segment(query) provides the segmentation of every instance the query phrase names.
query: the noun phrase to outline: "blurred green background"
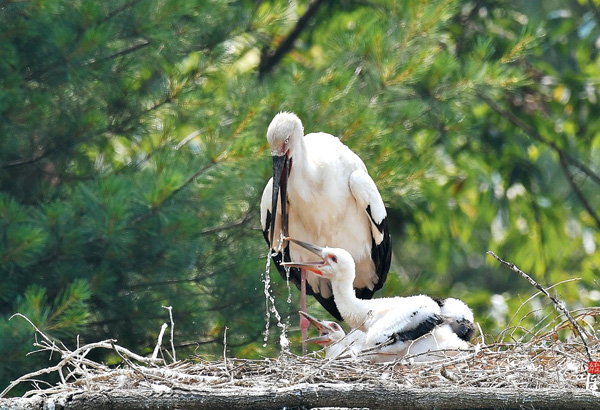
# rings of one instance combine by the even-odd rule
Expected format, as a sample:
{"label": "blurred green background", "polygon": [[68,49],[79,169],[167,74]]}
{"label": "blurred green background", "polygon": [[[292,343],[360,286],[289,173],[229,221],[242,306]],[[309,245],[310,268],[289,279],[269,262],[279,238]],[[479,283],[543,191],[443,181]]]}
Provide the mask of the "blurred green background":
{"label": "blurred green background", "polygon": [[[29,317],[42,331],[69,347],[110,338],[138,353],[151,354],[162,323],[170,320],[165,306],[173,306],[178,359],[194,354],[209,360],[222,358],[225,326],[228,356],[251,358],[278,356],[280,330],[265,298],[266,248],[259,225],[259,199],[272,168],[265,134],[271,118],[281,110],[294,111],[302,119],[306,132],[325,131],[337,136],[363,158],[388,207],[394,251],[389,279],[379,296],[422,294],[460,297],[471,305],[489,343],[509,324],[536,330],[545,314],[554,318],[553,307],[539,296],[520,308],[536,289],[484,253],[489,250],[514,263],[545,286],[578,277],[553,289],[570,309],[599,305],[600,237],[600,0],[535,1],[167,0],[109,0],[101,2],[70,0],[0,1],[0,301],[0,391],[18,376],[56,362],[45,353],[30,355],[35,332],[22,318],[8,318],[17,311]],[[298,291],[288,289],[273,268],[270,292],[284,323],[290,326],[291,351],[299,352]],[[310,313],[327,319],[327,313],[310,298]],[[115,364],[122,359],[108,351],[94,358]],[[266,346],[263,341],[267,315],[271,326]]]}

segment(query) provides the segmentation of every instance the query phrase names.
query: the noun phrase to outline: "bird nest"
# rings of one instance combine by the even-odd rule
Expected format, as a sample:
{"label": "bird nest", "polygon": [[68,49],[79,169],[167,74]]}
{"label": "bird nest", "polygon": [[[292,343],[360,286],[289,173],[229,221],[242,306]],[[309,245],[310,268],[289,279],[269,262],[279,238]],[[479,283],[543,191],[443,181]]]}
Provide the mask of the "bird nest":
{"label": "bird nest", "polygon": [[[362,390],[371,388],[375,392],[384,388],[396,390],[401,389],[526,389],[581,390],[600,397],[600,376],[588,370],[589,357],[600,358],[600,339],[597,338],[600,308],[589,308],[571,312],[576,323],[586,323],[585,344],[578,338],[569,336],[567,341],[560,341],[559,333],[575,334],[569,320],[555,324],[550,331],[534,335],[526,342],[520,341],[485,343],[481,334],[472,349],[455,356],[447,356],[440,352],[440,360],[421,363],[415,362],[415,357],[407,356],[390,363],[374,364],[345,353],[336,358],[325,358],[318,352],[305,356],[298,356],[288,351],[281,352],[280,357],[251,360],[225,357],[218,361],[208,361],[194,357],[168,364],[166,358],[142,357],[108,340],[83,346],[70,350],[53,342],[38,329],[36,331],[41,340],[34,343],[37,347],[61,358],[57,365],[25,375],[9,386],[2,395],[19,383],[31,382],[35,387],[20,399],[0,400],[0,408],[17,400],[33,399],[46,401],[77,394],[100,392],[105,395],[118,391],[136,391],[143,395],[182,394],[201,393],[203,397],[226,394],[230,397],[249,391],[281,392],[308,386],[360,386]],[[122,357],[122,363],[115,368],[93,361],[86,357],[95,349],[110,349]],[[40,375],[57,373],[61,381],[54,386],[42,385],[39,381]],[[514,328],[505,331],[500,337],[509,338]]]}
{"label": "bird nest", "polygon": [[[30,373],[14,381],[0,395],[0,408],[55,408],[58,403],[63,408],[89,408],[91,399],[92,408],[215,408],[229,409],[264,408],[363,407],[396,409],[401,408],[488,408],[500,407],[557,408],[597,408],[600,397],[600,307],[567,311],[562,303],[517,267],[494,256],[512,270],[520,274],[539,290],[533,297],[543,293],[553,302],[560,315],[545,321],[545,325],[535,332],[524,328],[521,324],[505,329],[494,341],[486,340],[481,329],[471,349],[459,352],[439,352],[440,359],[421,363],[416,356],[406,356],[389,363],[373,364],[344,352],[336,358],[323,358],[320,352],[301,357],[284,348],[279,357],[253,360],[226,357],[225,352],[221,361],[206,361],[196,356],[177,362],[171,333],[171,352],[161,349],[161,340],[167,325],[162,327],[155,350],[151,357],[142,357],[110,340],[85,345],[72,350],[52,340],[23,315],[36,331],[36,348],[61,358],[56,365]],[[88,359],[89,353],[96,349],[110,349],[122,358],[122,364],[113,367]],[[34,388],[18,399],[1,399],[19,383],[31,383]],[[60,380],[55,386],[40,381],[40,377],[50,373],[57,374]]]}

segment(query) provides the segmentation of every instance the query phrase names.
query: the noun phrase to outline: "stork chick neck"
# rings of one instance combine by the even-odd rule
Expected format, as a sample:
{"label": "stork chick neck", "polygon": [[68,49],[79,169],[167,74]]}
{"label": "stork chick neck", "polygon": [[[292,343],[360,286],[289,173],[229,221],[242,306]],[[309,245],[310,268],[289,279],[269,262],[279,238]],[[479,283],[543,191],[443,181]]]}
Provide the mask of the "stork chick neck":
{"label": "stork chick neck", "polygon": [[341,275],[331,279],[331,283],[336,305],[341,315],[351,328],[357,328],[361,330],[365,330],[365,324],[369,316],[370,309],[368,300],[363,300],[356,297],[353,284],[355,274],[350,274],[346,275]]}

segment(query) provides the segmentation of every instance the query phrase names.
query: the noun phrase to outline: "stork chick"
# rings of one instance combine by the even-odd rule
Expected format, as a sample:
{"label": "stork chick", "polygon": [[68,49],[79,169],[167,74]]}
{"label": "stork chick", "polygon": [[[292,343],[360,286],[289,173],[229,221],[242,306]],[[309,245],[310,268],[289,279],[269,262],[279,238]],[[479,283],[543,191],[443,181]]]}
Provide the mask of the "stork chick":
{"label": "stork chick", "polygon": [[[289,239],[293,242],[319,256],[322,260],[314,262],[289,262],[282,265],[304,268],[330,279],[335,300],[341,314],[350,326],[365,332],[365,347],[382,346],[378,353],[387,354],[395,358],[405,355],[419,338],[431,336],[438,347],[441,343],[445,349],[454,348],[458,349],[466,347],[466,342],[453,332],[451,324],[465,318],[469,314],[452,315],[452,303],[447,304],[445,312],[449,319],[445,319],[440,304],[435,300],[425,295],[364,300],[356,298],[352,286],[355,274],[355,265],[351,255],[343,249],[327,247],[323,248],[301,241]],[[448,329],[429,333],[442,324]],[[424,348],[429,348],[426,342],[420,342]]]}
{"label": "stork chick", "polygon": [[[325,358],[336,358],[348,354],[354,358],[366,360],[374,363],[389,362],[408,356],[415,362],[424,362],[441,359],[452,356],[469,347],[468,340],[463,340],[452,328],[450,322],[445,322],[435,327],[431,332],[421,336],[415,340],[400,344],[393,345],[365,346],[365,333],[355,328],[347,335],[338,323],[331,321],[321,320],[301,311],[300,314],[306,318],[319,332],[319,336],[307,339],[306,343],[317,343],[325,349]],[[463,302],[459,301],[465,306]]]}

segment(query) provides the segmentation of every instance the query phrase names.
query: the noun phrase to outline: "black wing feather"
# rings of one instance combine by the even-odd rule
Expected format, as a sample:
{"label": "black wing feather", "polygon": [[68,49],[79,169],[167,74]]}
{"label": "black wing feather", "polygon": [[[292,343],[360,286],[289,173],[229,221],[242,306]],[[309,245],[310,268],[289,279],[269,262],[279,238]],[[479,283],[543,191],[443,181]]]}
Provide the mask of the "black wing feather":
{"label": "black wing feather", "polygon": [[376,244],[375,240],[372,236],[371,257],[373,261],[378,279],[372,290],[367,288],[355,289],[357,297],[363,299],[371,299],[374,293],[378,290],[382,288],[387,278],[391,263],[392,250],[391,237],[389,233],[388,221],[386,216],[379,224],[374,220],[372,216],[370,205],[365,209],[371,221],[383,235],[383,239],[380,244]]}
{"label": "black wing feather", "polygon": [[425,320],[419,323],[416,327],[392,334],[389,338],[386,344],[392,344],[398,342],[410,341],[415,340],[421,337],[430,332],[437,326],[444,322],[443,318],[439,314],[434,314]]}

